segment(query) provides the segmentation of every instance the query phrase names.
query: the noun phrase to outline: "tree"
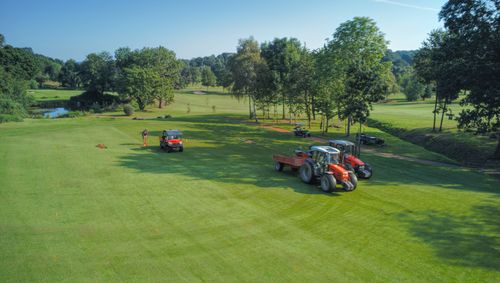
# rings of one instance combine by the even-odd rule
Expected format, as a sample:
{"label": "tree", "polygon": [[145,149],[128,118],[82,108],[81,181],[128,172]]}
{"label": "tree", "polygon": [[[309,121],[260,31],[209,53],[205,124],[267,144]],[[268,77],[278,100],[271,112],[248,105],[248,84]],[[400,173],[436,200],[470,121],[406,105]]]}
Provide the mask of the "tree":
{"label": "tree", "polygon": [[291,106],[292,103],[290,85],[290,77],[293,67],[297,65],[300,59],[301,45],[297,39],[293,38],[276,38],[271,42],[262,43],[262,56],[266,61],[270,70],[276,73],[275,79],[277,79],[276,84],[278,86],[277,91],[281,97],[282,109],[282,118],[285,119],[285,106],[287,105]]}
{"label": "tree", "polygon": [[78,88],[81,82],[80,80],[79,73],[79,68],[78,64],[75,60],[71,59],[70,59],[65,62],[60,71],[58,80],[60,81],[63,86],[68,87],[74,89]]}
{"label": "tree", "polygon": [[346,135],[350,135],[350,125],[356,122],[364,123],[369,114],[373,102],[379,101],[385,97],[394,83],[394,77],[391,72],[392,63],[382,61],[387,49],[387,43],[382,32],[378,28],[372,19],[364,17],[355,17],[354,19],[343,23],[338,27],[332,38],[325,47],[327,59],[332,65],[326,70],[329,76],[338,82],[334,85],[337,90],[338,115],[342,119],[347,119]]}
{"label": "tree", "polygon": [[4,47],[5,39],[4,35],[2,34],[0,34],[0,48]]}
{"label": "tree", "polygon": [[448,59],[455,62],[459,71],[453,76],[460,81],[459,88],[467,90],[461,105],[465,106],[459,114],[458,121],[458,128],[470,129],[478,133],[496,132],[498,140],[494,157],[500,160],[500,54],[499,50],[500,42],[500,2],[496,0],[455,0],[446,2],[439,15],[449,35],[450,45],[456,47],[444,50]]}
{"label": "tree", "polygon": [[312,126],[311,125],[311,121],[313,110],[313,81],[315,74],[315,61],[313,56],[307,48],[303,47],[300,54],[300,58],[296,65],[292,68],[290,76],[290,86],[291,92],[296,94],[293,100],[297,110],[304,110],[306,114],[308,121],[308,127]]}
{"label": "tree", "polygon": [[[160,108],[173,102],[174,98],[173,90],[176,86],[181,84],[181,78],[180,73],[182,65],[181,61],[177,60],[174,52],[161,46],[156,48],[145,48],[133,51],[128,48],[120,48],[115,53],[116,61],[116,65],[123,81],[127,75],[139,76],[137,69],[134,70],[137,72],[125,72],[125,69],[137,68],[148,69],[143,75],[149,75],[152,71],[158,76],[153,79],[149,82],[155,81],[152,85],[148,85],[149,88],[154,90],[154,97],[158,102],[158,107]],[[126,90],[126,86],[122,85],[117,87],[118,92],[123,95],[131,92]],[[144,102],[144,107],[151,102],[147,99],[139,98]],[[144,96],[149,98],[149,95]]]}
{"label": "tree", "polygon": [[442,131],[442,123],[445,115],[448,111],[448,105],[457,98],[460,91],[464,86],[463,82],[460,78],[462,73],[465,71],[461,66],[461,60],[455,59],[449,55],[458,51],[457,46],[450,41],[450,35],[446,32],[442,30],[434,30],[429,34],[429,38],[424,42],[422,47],[418,51],[414,58],[416,74],[428,84],[435,84],[436,88],[434,111],[433,127],[432,131],[436,131],[436,125],[437,115],[441,112],[441,119],[438,131]]}
{"label": "tree", "polygon": [[208,91],[208,87],[216,85],[217,79],[215,75],[212,71],[210,67],[206,66],[202,68],[202,75],[201,73],[202,81],[202,85],[207,87],[207,91]]}
{"label": "tree", "polygon": [[403,92],[405,94],[407,101],[415,101],[421,98],[425,98],[426,92],[426,86],[419,81],[411,67],[407,67],[405,71],[400,75],[399,82]]}
{"label": "tree", "polygon": [[81,63],[80,76],[83,84],[87,91],[88,92],[99,95],[103,95],[105,91],[109,91],[113,90],[116,74],[113,59],[110,54],[106,52],[103,52],[98,54],[94,53],[87,55],[86,59]]}
{"label": "tree", "polygon": [[232,88],[236,96],[239,97],[245,96],[248,98],[249,106],[249,115],[250,119],[254,118],[257,119],[254,93],[256,82],[258,65],[261,63],[259,43],[251,37],[247,39],[240,39],[237,49],[237,53],[231,58],[230,67],[234,83]]}
{"label": "tree", "polygon": [[143,111],[147,105],[151,104],[154,100],[156,96],[155,95],[160,79],[160,75],[151,68],[146,68],[136,66],[129,68],[125,68],[123,71],[122,76],[120,81],[123,86],[123,90],[125,94],[129,96],[130,98],[135,99],[141,111]]}

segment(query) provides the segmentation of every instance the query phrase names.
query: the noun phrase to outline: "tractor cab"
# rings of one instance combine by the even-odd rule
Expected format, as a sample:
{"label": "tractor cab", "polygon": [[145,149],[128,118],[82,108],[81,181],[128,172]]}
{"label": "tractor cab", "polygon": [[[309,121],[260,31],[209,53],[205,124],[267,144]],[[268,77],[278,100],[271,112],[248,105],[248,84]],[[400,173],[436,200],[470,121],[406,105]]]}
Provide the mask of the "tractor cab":
{"label": "tractor cab", "polygon": [[355,154],[357,150],[356,145],[350,141],[340,140],[330,140],[329,145],[339,150],[341,158],[341,162],[346,169],[354,171],[358,177],[366,179],[370,178],[372,175],[372,171],[371,166],[359,159]]}
{"label": "tractor cab", "polygon": [[350,191],[355,189],[357,184],[357,180],[354,173],[345,169],[340,162],[340,151],[337,149],[330,146],[311,146],[309,150],[309,157],[301,168],[300,173],[300,177],[304,182],[309,183],[314,179],[320,179],[322,191],[329,192],[335,189],[337,183],[342,184],[344,190]]}
{"label": "tractor cab", "polygon": [[340,156],[340,151],[332,147],[328,146],[311,146],[309,153],[313,162],[313,168],[315,175],[321,175],[327,172],[333,172],[333,174],[341,180],[348,179],[348,172],[339,164]]}
{"label": "tractor cab", "polygon": [[176,150],[180,152],[183,152],[182,132],[181,132],[177,130],[164,130],[161,137],[160,138],[160,148],[168,151],[169,152]]}
{"label": "tractor cab", "polygon": [[355,144],[349,141],[341,140],[329,140],[329,145],[339,150],[340,151],[341,159],[357,158],[355,157],[356,155],[357,149]]}

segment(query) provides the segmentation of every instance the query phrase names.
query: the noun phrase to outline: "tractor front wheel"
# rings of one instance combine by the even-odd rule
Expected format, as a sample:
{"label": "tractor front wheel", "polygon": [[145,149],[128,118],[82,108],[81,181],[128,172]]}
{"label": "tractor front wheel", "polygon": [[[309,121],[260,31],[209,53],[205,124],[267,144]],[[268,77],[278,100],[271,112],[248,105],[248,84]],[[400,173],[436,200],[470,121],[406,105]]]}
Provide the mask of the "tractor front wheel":
{"label": "tractor front wheel", "polygon": [[336,181],[333,175],[328,174],[324,174],[321,178],[321,189],[325,192],[329,192],[327,193],[333,192],[336,186]]}
{"label": "tractor front wheel", "polygon": [[282,163],[278,162],[275,162],[275,170],[279,172],[283,171],[283,167],[284,167]]}
{"label": "tractor front wheel", "polygon": [[304,183],[308,183],[309,184],[313,182],[313,170],[312,166],[309,162],[305,162],[300,168],[299,173],[301,179]]}
{"label": "tractor front wheel", "polygon": [[349,172],[350,181],[352,184],[353,185],[352,190],[355,190],[357,186],[358,182],[358,180],[354,172]]}

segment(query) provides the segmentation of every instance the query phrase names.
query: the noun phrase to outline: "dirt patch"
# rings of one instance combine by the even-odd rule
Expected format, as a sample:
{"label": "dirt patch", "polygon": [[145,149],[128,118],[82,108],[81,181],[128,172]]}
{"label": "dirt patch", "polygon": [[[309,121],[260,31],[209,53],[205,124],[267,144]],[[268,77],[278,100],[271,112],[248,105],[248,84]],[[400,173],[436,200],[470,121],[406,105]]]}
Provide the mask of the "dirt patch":
{"label": "dirt patch", "polygon": [[240,138],[240,141],[246,144],[256,144],[255,140],[254,142],[253,140]]}
{"label": "dirt patch", "polygon": [[102,149],[108,149],[106,148],[108,147],[103,144],[97,144],[96,147]]}
{"label": "dirt patch", "polygon": [[292,133],[288,130],[276,127],[274,127],[270,125],[260,125],[260,127],[282,133]]}

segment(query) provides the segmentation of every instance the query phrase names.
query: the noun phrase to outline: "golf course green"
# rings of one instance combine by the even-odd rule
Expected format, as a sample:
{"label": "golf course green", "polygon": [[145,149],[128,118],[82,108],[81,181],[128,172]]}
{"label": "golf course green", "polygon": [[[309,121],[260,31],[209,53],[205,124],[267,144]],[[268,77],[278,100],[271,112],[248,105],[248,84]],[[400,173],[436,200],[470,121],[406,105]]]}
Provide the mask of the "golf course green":
{"label": "golf course green", "polygon": [[[276,153],[291,154],[294,148],[309,146],[313,141],[264,128],[247,120],[248,105],[227,95],[213,92],[199,95],[187,90],[176,94],[176,102],[165,108],[136,113],[131,117],[124,116],[122,112],[94,114],[78,118],[45,119],[27,119],[23,122],[0,124],[0,282],[119,282],[200,281],[237,282],[500,282],[500,180],[457,166],[433,166],[384,156],[367,151],[361,157],[375,168],[373,179],[361,180],[356,191],[325,194],[317,186],[304,184],[289,168],[277,173],[273,167],[272,155]],[[446,157],[368,127],[367,132],[378,133],[386,138],[387,147],[373,150],[428,160],[449,161]],[[158,139],[162,129],[180,129],[184,134],[185,151],[181,153],[167,153],[159,150]],[[142,147],[141,131],[146,128],[150,131],[149,147]],[[340,138],[343,130],[339,129],[330,135]],[[167,114],[173,115],[170,119],[156,118]]]}

